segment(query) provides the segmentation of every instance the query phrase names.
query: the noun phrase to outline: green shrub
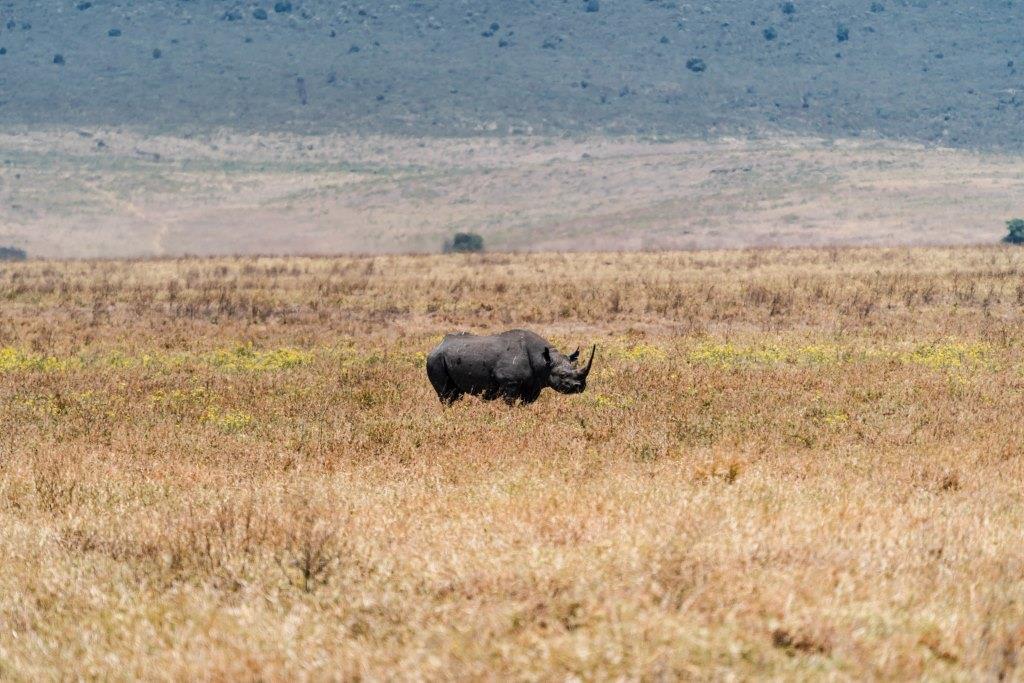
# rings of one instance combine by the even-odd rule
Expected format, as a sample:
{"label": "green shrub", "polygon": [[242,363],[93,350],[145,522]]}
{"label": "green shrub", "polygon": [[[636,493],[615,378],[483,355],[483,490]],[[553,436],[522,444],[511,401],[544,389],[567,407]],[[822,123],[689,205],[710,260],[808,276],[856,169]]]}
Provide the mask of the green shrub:
{"label": "green shrub", "polygon": [[1016,218],[1010,220],[1006,223],[1008,234],[1003,238],[1004,243],[1016,244],[1020,244],[1024,243],[1024,219]]}
{"label": "green shrub", "polygon": [[0,246],[0,261],[25,261],[27,258],[27,254],[25,250],[14,247],[4,247]]}
{"label": "green shrub", "polygon": [[484,251],[484,242],[482,236],[475,233],[456,233],[451,240],[445,243],[444,248],[444,253],[474,253]]}

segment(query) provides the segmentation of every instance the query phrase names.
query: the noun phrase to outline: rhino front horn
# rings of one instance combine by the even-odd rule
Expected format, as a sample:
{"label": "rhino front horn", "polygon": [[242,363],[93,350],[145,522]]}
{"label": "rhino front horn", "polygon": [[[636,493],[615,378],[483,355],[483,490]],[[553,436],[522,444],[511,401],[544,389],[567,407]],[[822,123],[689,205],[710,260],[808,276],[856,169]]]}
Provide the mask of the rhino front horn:
{"label": "rhino front horn", "polygon": [[587,378],[591,370],[595,354],[596,354],[596,343],[592,348],[591,355],[585,367],[581,370],[581,375],[583,379]]}

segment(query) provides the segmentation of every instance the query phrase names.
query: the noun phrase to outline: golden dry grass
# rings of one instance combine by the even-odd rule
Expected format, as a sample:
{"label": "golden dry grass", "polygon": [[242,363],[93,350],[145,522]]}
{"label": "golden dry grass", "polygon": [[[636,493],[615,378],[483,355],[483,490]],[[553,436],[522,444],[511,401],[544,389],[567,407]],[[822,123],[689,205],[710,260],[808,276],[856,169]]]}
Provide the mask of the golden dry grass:
{"label": "golden dry grass", "polygon": [[[569,678],[1017,678],[1024,639],[1024,526],[1022,450],[1024,251],[995,249],[803,250],[696,253],[30,263],[0,267],[0,679]],[[423,355],[446,330],[503,330],[528,325],[566,346],[595,341],[601,346],[588,393],[571,398],[546,393],[534,406],[514,409],[469,399],[446,410],[437,403],[423,371]]]}

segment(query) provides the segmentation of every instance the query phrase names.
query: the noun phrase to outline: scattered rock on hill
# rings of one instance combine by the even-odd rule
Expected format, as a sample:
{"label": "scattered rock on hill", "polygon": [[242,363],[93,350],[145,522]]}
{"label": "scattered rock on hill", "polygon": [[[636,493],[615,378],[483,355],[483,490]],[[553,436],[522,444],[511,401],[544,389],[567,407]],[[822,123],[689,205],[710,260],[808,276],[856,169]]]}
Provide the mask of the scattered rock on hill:
{"label": "scattered rock on hill", "polygon": [[[464,133],[495,124],[499,129],[530,128],[550,133],[646,128],[710,136],[706,121],[722,121],[721,130],[740,134],[768,123],[787,130],[845,137],[854,128],[900,139],[932,141],[936,125],[967,145],[1023,147],[1017,105],[1000,105],[998,93],[1019,88],[1019,2],[972,3],[972,12],[938,0],[864,0],[859,12],[885,12],[885,22],[866,21],[841,0],[768,0],[760,4],[640,0],[625,2],[471,0],[373,4],[365,0],[226,0],[214,3],[187,0],[165,3],[174,10],[142,13],[138,0],[64,0],[57,2],[0,1],[0,39],[8,52],[0,61],[0,127],[40,120],[144,125],[155,120],[172,127],[192,125],[292,125],[318,130],[364,126],[368,131]],[[105,64],[56,89],[47,88],[48,44],[72,55],[72,66]],[[166,53],[178,68],[153,81],[155,50],[180,32],[191,47]],[[378,86],[392,85],[386,118],[367,119],[360,103],[373,100]],[[629,100],[613,113],[597,108],[629,82]],[[305,108],[291,90],[300,63],[310,90]],[[884,94],[886,119],[863,104],[878,96],[877,82],[894,83]],[[19,29],[27,19],[45,34],[45,43],[19,45],[33,34]],[[224,82],[240,83],[245,106],[224,97]],[[127,91],[137,96],[137,107],[119,107],[108,94]],[[316,87],[333,68],[341,86],[323,94]],[[128,44],[96,41],[109,32],[111,41],[142,39],[138,49],[109,52]],[[760,83],[759,92],[778,92],[777,98],[745,96],[746,83]],[[679,95],[699,82],[707,97],[692,98]],[[580,16],[595,5],[609,17]],[[809,109],[800,109],[803,90],[813,95]],[[580,78],[589,71],[593,84],[581,91]],[[473,96],[444,98],[452,87]],[[739,117],[734,104],[743,101],[750,108]],[[182,107],[162,107],[160,102],[181,100]],[[843,66],[856,55],[856,72]],[[713,74],[694,80],[714,63]],[[478,40],[482,30],[495,39]]]}

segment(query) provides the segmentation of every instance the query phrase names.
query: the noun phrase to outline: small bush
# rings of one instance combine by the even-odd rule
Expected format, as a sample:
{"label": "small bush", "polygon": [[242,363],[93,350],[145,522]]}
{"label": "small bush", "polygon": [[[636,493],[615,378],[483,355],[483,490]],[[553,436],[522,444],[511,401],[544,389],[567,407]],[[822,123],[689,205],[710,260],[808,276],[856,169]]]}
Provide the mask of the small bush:
{"label": "small bush", "polygon": [[1024,244],[1024,219],[1014,218],[1006,222],[1007,231],[1007,235],[1003,237],[1003,242],[1013,244]]}
{"label": "small bush", "polygon": [[14,247],[0,247],[0,261],[23,261],[27,260],[27,253],[25,250]]}
{"label": "small bush", "polygon": [[456,233],[451,240],[445,243],[444,248],[444,253],[475,253],[484,251],[484,242],[482,236],[474,233]]}

